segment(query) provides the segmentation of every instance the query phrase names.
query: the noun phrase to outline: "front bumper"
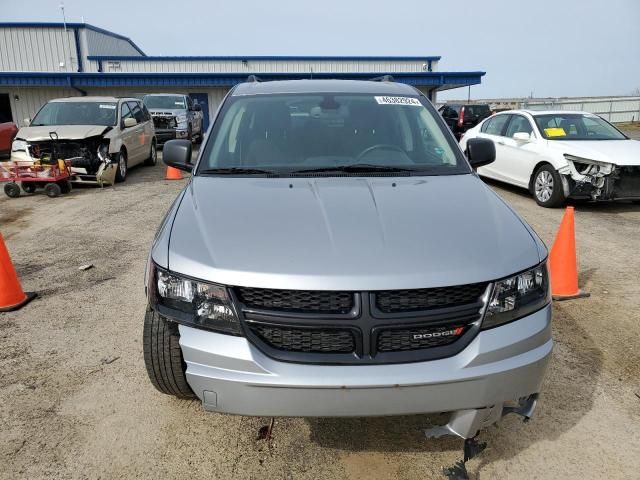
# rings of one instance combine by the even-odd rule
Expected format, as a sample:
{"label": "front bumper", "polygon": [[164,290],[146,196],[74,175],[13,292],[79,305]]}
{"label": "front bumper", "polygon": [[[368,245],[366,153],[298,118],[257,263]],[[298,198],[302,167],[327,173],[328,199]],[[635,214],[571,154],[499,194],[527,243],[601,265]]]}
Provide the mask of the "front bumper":
{"label": "front bumper", "polygon": [[551,305],[516,322],[481,332],[462,352],[449,358],[415,363],[372,365],[318,365],[281,362],[266,356],[244,338],[218,334],[180,325],[180,343],[187,368],[187,380],[207,411],[255,416],[300,416],[304,417],[375,416],[444,412],[495,407],[500,410],[505,403],[538,393],[553,347],[551,336]]}
{"label": "front bumper", "polygon": [[566,175],[565,195],[577,199],[590,199],[596,201],[640,200],[640,166],[616,166],[611,174],[598,178],[583,176],[574,178],[570,175]]}
{"label": "front bumper", "polygon": [[188,129],[156,129],[155,133],[157,141],[160,144],[164,143],[169,140],[176,139],[183,139],[188,137]]}

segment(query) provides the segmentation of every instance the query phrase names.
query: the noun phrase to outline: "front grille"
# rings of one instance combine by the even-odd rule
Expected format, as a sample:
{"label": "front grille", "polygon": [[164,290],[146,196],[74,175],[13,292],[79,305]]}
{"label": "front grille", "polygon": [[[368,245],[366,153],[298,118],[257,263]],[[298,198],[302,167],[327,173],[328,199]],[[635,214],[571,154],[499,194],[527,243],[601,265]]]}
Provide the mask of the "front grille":
{"label": "front grille", "polygon": [[439,307],[449,307],[470,304],[477,302],[485,291],[487,283],[476,283],[472,284],[455,286],[424,289],[396,290],[379,291],[375,293],[375,302],[376,306],[381,312],[388,313],[396,313],[427,310]]}
{"label": "front grille", "polygon": [[239,287],[235,291],[240,301],[246,306],[251,308],[306,313],[347,314],[353,307],[354,295],[350,292],[320,291],[285,290]]}
{"label": "front grille", "polygon": [[295,352],[322,353],[349,353],[355,351],[355,341],[351,330],[318,328],[316,329],[301,329],[277,326],[257,325],[250,325],[250,329],[263,341],[272,347],[282,351]]}
{"label": "front grille", "polygon": [[175,116],[153,116],[154,127],[158,129],[168,129],[176,127]]}
{"label": "front grille", "polygon": [[378,336],[377,341],[377,351],[382,352],[390,352],[416,350],[448,345],[456,341],[464,332],[466,327],[462,325],[454,326],[422,327],[417,327],[409,329],[390,329],[381,331]]}

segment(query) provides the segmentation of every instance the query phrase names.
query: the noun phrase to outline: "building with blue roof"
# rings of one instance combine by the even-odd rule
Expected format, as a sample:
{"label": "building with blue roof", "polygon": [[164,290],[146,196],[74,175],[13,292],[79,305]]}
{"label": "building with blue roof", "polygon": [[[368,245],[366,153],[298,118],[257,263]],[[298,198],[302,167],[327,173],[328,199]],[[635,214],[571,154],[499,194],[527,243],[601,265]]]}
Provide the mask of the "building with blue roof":
{"label": "building with blue roof", "polygon": [[19,124],[32,117],[44,103],[52,98],[87,95],[141,96],[146,93],[173,92],[187,93],[203,106],[206,124],[230,88],[254,74],[264,80],[313,78],[366,79],[390,74],[396,81],[413,85],[422,91],[434,102],[438,91],[480,84],[484,72],[451,72],[438,70],[440,56],[361,56],[149,56],[129,38],[85,23],[23,23],[0,23],[0,121],[13,121]]}

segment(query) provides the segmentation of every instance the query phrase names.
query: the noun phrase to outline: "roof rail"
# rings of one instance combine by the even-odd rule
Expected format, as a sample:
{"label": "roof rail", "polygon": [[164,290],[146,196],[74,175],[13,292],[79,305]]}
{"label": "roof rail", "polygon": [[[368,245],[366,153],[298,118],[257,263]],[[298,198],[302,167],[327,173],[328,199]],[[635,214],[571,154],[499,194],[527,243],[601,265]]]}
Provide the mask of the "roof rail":
{"label": "roof rail", "polygon": [[392,75],[391,75],[386,74],[381,76],[370,79],[370,81],[389,82],[393,82],[395,81]]}
{"label": "roof rail", "polygon": [[246,82],[252,83],[253,82],[262,82],[261,78],[260,78],[257,76],[252,74],[247,77]]}

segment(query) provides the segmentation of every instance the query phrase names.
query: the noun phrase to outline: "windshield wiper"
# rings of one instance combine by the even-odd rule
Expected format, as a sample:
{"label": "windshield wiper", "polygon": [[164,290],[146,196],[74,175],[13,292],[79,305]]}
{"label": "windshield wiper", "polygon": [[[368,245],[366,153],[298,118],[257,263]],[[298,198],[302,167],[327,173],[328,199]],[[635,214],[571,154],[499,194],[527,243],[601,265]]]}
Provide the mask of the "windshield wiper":
{"label": "windshield wiper", "polygon": [[256,168],[234,167],[226,167],[222,168],[218,168],[206,169],[197,173],[204,174],[216,174],[220,175],[245,174],[275,174],[276,172],[269,170],[262,169]]}
{"label": "windshield wiper", "polygon": [[414,172],[418,169],[411,169],[407,168],[382,165],[378,165],[361,163],[362,164],[353,164],[341,166],[336,166],[294,170],[288,173],[293,174],[324,173],[340,173],[344,172],[349,173],[386,172],[397,172],[401,173]]}

